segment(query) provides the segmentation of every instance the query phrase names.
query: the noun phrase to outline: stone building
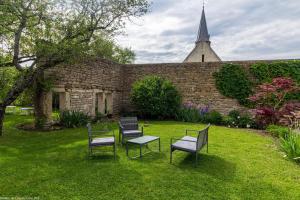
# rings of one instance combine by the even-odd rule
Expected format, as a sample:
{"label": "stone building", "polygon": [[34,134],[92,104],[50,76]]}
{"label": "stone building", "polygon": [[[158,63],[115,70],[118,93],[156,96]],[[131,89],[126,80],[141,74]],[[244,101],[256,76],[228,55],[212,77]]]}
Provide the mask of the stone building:
{"label": "stone building", "polygon": [[204,7],[203,7],[201,19],[197,38],[194,49],[191,52],[184,61],[185,62],[218,62],[222,60],[220,58],[211,47],[210,37],[207,26],[205,14]]}

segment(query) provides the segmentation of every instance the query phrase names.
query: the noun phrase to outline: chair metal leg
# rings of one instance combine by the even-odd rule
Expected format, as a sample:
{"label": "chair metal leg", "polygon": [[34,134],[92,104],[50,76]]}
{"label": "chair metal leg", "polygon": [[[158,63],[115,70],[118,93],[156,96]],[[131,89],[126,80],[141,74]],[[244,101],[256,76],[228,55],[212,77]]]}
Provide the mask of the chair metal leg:
{"label": "chair metal leg", "polygon": [[114,160],[116,160],[116,141],[114,144]]}
{"label": "chair metal leg", "polygon": [[172,164],[172,154],[173,150],[172,152],[172,146],[170,149],[170,164]]}
{"label": "chair metal leg", "polygon": [[207,154],[208,152],[208,141],[207,143]]}
{"label": "chair metal leg", "polygon": [[88,147],[88,154],[89,158],[91,155],[91,149],[92,148]]}
{"label": "chair metal leg", "polygon": [[140,145],[140,159],[142,159],[142,145]]}
{"label": "chair metal leg", "polygon": [[195,165],[197,166],[198,160],[198,153],[197,151],[195,155],[196,159]]}
{"label": "chair metal leg", "polygon": [[159,153],[161,150],[161,146],[160,137],[158,141],[159,141]]}

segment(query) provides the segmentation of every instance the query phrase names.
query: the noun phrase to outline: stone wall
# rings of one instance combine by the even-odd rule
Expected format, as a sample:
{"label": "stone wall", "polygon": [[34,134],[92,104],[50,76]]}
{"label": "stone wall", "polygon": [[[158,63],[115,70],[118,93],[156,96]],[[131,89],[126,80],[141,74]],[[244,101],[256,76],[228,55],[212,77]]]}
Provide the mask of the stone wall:
{"label": "stone wall", "polygon": [[[181,93],[183,98],[183,102],[191,102],[203,106],[210,104],[211,108],[216,110],[224,114],[226,114],[232,110],[236,109],[239,110],[244,110],[244,108],[240,106],[236,100],[225,97],[219,93],[215,85],[215,81],[213,75],[213,73],[219,70],[223,63],[217,62],[211,62],[209,63],[188,63],[160,64],[153,64],[133,65],[129,65],[123,66],[123,73],[125,78],[123,80],[123,89],[122,107],[126,110],[125,108],[132,108],[129,98],[132,84],[137,80],[141,79],[148,75],[157,75],[166,78],[174,83],[174,84]],[[251,62],[246,62],[242,63],[247,68]]]}
{"label": "stone wall", "polygon": [[240,64],[246,68],[257,61],[227,62],[191,63],[155,64],[142,64],[122,65],[99,59],[86,62],[56,67],[46,71],[45,76],[51,78],[54,83],[54,92],[58,92],[60,96],[60,106],[61,110],[79,110],[88,113],[94,117],[96,110],[103,113],[106,101],[108,112],[117,116],[121,112],[133,111],[134,109],[130,102],[130,94],[132,86],[134,82],[148,75],[157,75],[168,79],[173,82],[182,95],[184,102],[192,102],[202,106],[210,104],[211,108],[225,114],[234,109],[243,110],[246,108],[241,107],[236,100],[225,97],[218,92],[215,85],[215,81],[213,77],[213,73],[219,70],[224,63],[235,63]]}

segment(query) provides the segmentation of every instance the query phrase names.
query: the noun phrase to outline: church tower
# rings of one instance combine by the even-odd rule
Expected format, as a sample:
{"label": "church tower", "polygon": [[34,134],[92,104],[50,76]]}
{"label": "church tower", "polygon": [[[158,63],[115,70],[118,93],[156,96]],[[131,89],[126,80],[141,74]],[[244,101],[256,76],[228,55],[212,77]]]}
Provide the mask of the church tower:
{"label": "church tower", "polygon": [[222,60],[220,58],[213,50],[210,45],[211,44],[210,39],[210,35],[208,34],[208,30],[206,20],[204,8],[204,5],[203,7],[201,19],[197,38],[196,43],[194,48],[184,61],[185,62],[217,62]]}

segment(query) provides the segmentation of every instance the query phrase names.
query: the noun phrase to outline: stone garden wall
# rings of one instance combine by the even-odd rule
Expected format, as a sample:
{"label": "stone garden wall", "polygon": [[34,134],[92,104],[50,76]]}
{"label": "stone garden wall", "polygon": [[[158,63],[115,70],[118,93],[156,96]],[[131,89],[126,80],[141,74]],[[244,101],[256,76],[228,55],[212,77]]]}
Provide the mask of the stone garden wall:
{"label": "stone garden wall", "polygon": [[[184,63],[162,64],[143,64],[121,65],[105,60],[98,59],[87,62],[70,65],[61,66],[48,70],[45,74],[46,77],[50,77],[54,83],[54,87],[53,91],[59,93],[60,105],[60,110],[79,110],[88,113],[94,117],[96,111],[104,113],[105,109],[109,113],[117,115],[121,112],[126,112],[135,110],[129,100],[132,83],[148,75],[157,75],[168,79],[173,82],[182,95],[184,102],[192,102],[196,104],[203,105],[211,104],[211,108],[225,114],[234,109],[245,110],[240,106],[236,100],[225,97],[219,93],[215,86],[215,82],[213,77],[213,73],[219,70],[224,62],[198,63]],[[239,62],[227,62],[230,63],[237,63],[247,68],[257,61],[243,61]]]}
{"label": "stone garden wall", "polygon": [[[213,77],[213,73],[219,70],[223,63],[217,62],[212,62],[210,63],[185,63],[163,64],[153,64],[133,65],[129,65],[123,66],[123,77],[125,77],[123,80],[123,96],[121,105],[125,108],[132,108],[130,102],[129,98],[132,84],[137,80],[141,79],[145,76],[150,75],[157,75],[168,79],[173,82],[182,95],[183,99],[183,102],[191,102],[203,106],[209,104],[211,108],[216,110],[224,114],[226,114],[234,109],[243,110],[244,108],[240,106],[236,100],[225,97],[219,93],[215,85],[215,81]],[[250,66],[251,62],[241,62],[246,67]]]}

